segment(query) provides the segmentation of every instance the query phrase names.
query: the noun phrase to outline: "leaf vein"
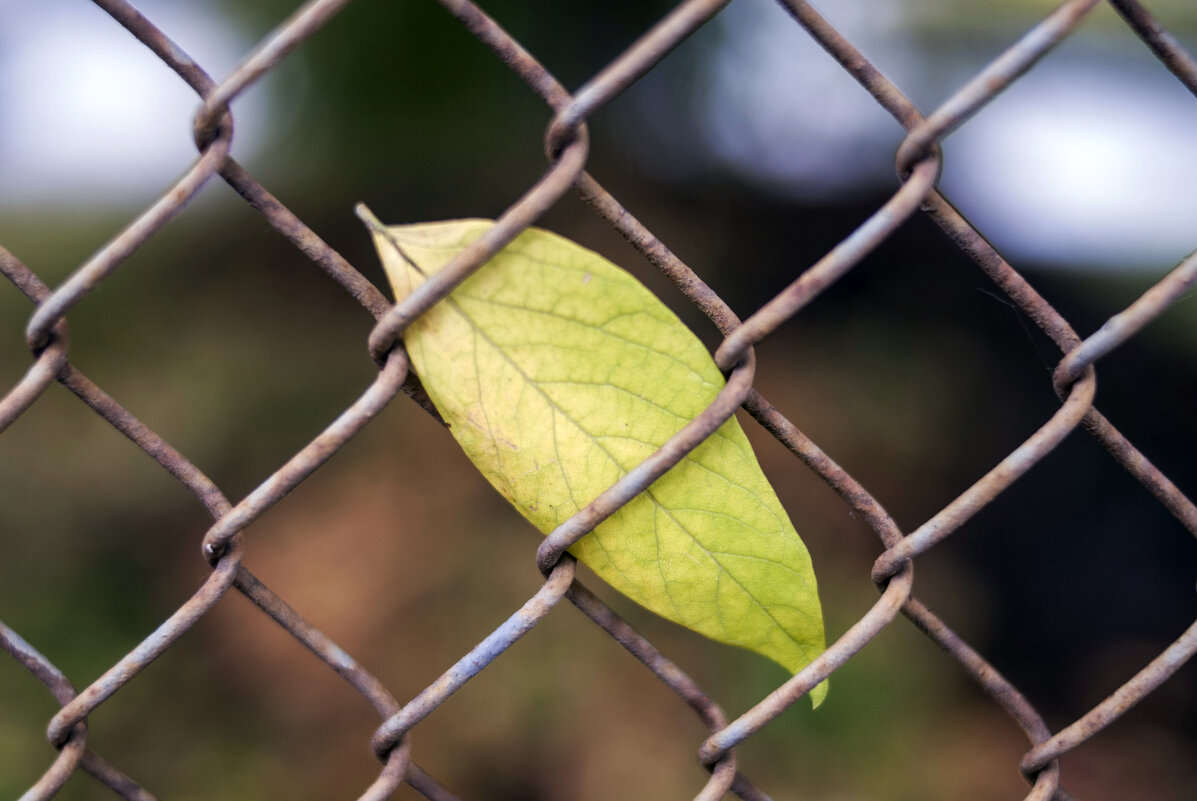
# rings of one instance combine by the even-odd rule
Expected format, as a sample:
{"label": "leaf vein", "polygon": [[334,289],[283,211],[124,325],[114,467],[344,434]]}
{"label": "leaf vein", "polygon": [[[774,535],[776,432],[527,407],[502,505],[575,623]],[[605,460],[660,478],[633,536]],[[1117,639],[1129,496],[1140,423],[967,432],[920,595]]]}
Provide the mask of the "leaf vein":
{"label": "leaf vein", "polygon": [[[449,307],[454,308],[477,333],[484,340],[530,384],[536,388],[550,404],[592,441],[621,471],[626,473],[611,453],[604,447],[599,439],[575,420],[530,377],[523,370],[503,349],[499,344],[488,335],[454,298],[451,294],[443,300]],[[766,614],[776,627],[802,651],[806,651],[804,645],[778,621],[765,605],[751,593],[707,547],[696,535],[681,524],[652,492],[650,488],[646,488],[643,494],[647,497],[714,561],[721,568],[716,572],[718,589],[724,573],[736,584],[742,594]],[[717,616],[722,613],[716,596]],[[726,629],[726,623],[720,618],[720,625]],[[597,541],[602,539],[596,535],[593,539]]]}
{"label": "leaf vein", "polygon": [[568,323],[593,330],[602,335],[625,343],[665,358],[685,368],[709,386],[717,386],[694,367],[691,363],[678,358],[672,353],[654,348],[650,345],[607,330],[605,326],[620,318],[642,314],[660,322],[667,322],[661,318],[649,315],[642,311],[629,312],[616,315],[596,325],[588,323],[568,315],[548,310],[530,308],[525,305],[509,303],[486,297],[468,294],[460,295],[460,299],[474,301],[488,305],[511,309],[532,314],[547,316],[562,320]]}

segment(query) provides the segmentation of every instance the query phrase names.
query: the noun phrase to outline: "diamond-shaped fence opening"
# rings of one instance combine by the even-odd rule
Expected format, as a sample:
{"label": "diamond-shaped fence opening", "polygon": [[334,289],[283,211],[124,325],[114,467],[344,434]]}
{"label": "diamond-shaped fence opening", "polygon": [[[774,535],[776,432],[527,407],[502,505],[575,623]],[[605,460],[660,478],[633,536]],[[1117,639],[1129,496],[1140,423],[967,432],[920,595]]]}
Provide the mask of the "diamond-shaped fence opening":
{"label": "diamond-shaped fence opening", "polygon": [[[1052,10],[931,108],[922,111],[863,54],[806,2],[782,0],[784,24],[812,39],[896,121],[898,178],[888,196],[859,211],[840,240],[803,262],[786,221],[748,212],[771,295],[736,311],[723,298],[749,293],[705,220],[662,218],[678,242],[648,230],[656,200],[619,199],[587,171],[621,117],[602,112],[720,13],[727,0],[683,1],[623,45],[606,38],[623,30],[602,15],[553,37],[527,15],[565,12],[510,10],[512,31],[527,29],[561,70],[588,73],[595,53],[621,52],[571,91],[486,10],[466,0],[389,7],[402,30],[366,26],[335,94],[307,97],[320,84],[295,66],[340,14],[366,13],[367,0],[314,0],[295,10],[220,82],[138,9],[118,0],[97,0],[90,24],[122,27],[200,98],[191,124],[199,154],[162,193],[70,272],[53,262],[105,237],[44,219],[22,223],[14,238],[52,256],[45,266],[0,246],[6,313],[21,319],[31,360],[0,400],[6,476],[27,489],[7,493],[3,649],[5,771],[0,788],[26,797],[183,797],[195,792],[449,798],[461,782],[492,798],[737,797],[982,797],[1073,798],[1066,786],[1134,788],[1134,797],[1189,798],[1197,781],[1185,749],[1193,697],[1161,687],[1197,649],[1190,588],[1163,584],[1145,569],[1143,551],[1191,562],[1197,509],[1168,475],[1193,477],[1184,459],[1158,468],[1118,427],[1142,403],[1180,408],[1162,436],[1135,419],[1149,440],[1191,441],[1191,349],[1138,348],[1154,320],[1191,339],[1182,317],[1197,270],[1193,255],[1139,287],[1059,302],[1088,311],[1067,320],[937,189],[947,140],[1106,4],[1072,0]],[[470,470],[440,429],[402,348],[403,330],[530,225],[568,209],[578,196],[590,207],[569,217],[578,234],[657,267],[654,287],[688,319],[720,333],[712,348],[728,387],[669,444],[694,447],[738,408],[761,425],[751,433],[782,497],[841,534],[812,544],[829,596],[827,650],[792,678],[678,632],[602,590],[565,550],[683,457],[669,445],[540,543],[491,495],[473,493]],[[329,242],[365,259],[362,233],[314,230],[233,156],[236,99],[277,75],[289,94],[337,114],[351,96],[409,104],[410,126],[431,125],[454,104],[419,96],[423,67],[460,77],[460,104],[494,121],[484,133],[448,124],[444,152],[480,167],[465,183],[436,186],[425,152],[408,159],[409,185],[434,194],[425,207],[453,208],[473,189],[507,199],[494,229],[418,293],[396,304]],[[1197,94],[1197,61],[1136,0],[1109,0],[1120,19],[1188,92]],[[1094,660],[1067,657],[1087,613],[1142,634],[1141,619],[1179,621],[1170,642],[1120,639]],[[836,289],[866,280],[891,281],[867,299],[886,313],[810,346],[788,332],[850,312]],[[483,164],[500,152],[530,171],[538,149],[502,103],[549,116],[542,140],[549,167],[523,185],[494,188]],[[370,130],[368,112],[354,135],[376,164],[421,142],[401,129]],[[298,182],[326,144],[294,124],[282,145]],[[460,60],[413,48],[433,25],[476,40]],[[1002,394],[1002,381],[1021,369],[1051,385],[1057,400]],[[830,676],[834,703],[808,719],[785,713]],[[1109,418],[1098,409],[1097,365],[1108,358],[1117,379]],[[971,633],[996,628],[1005,651],[981,654],[944,621]],[[1069,480],[1014,482],[1051,460],[1068,460]],[[1004,523],[1042,517],[1041,541],[984,523],[998,513]],[[978,609],[970,594],[1006,583],[1010,609]],[[943,347],[924,355],[902,320],[916,315]],[[1141,700],[1181,732],[1131,724]],[[942,569],[949,541],[973,552],[968,570]],[[173,252],[198,253],[203,270],[172,275]],[[702,135],[659,157],[674,172]],[[811,396],[788,371],[789,361],[810,368]],[[824,449],[796,426],[806,416],[818,420]],[[970,334],[972,324],[1002,331],[1002,347]],[[1030,618],[1067,629],[1019,637]],[[908,471],[935,480],[906,493]],[[261,124],[290,124],[282,103]],[[198,544],[208,564],[175,558]],[[43,725],[57,756],[29,735]],[[387,81],[404,81],[403,101],[389,97]],[[902,260],[885,279],[874,262]],[[937,296],[966,267],[969,281]]]}

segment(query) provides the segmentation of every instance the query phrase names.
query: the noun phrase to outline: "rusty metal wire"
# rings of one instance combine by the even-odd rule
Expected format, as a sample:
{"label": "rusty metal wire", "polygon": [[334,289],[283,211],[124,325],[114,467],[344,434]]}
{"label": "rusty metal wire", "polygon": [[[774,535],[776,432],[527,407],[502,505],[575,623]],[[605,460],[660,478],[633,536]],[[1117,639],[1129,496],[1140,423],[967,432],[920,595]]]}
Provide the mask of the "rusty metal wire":
{"label": "rusty metal wire", "polygon": [[[412,730],[428,715],[566,599],[633,655],[696,713],[710,734],[696,749],[711,776],[696,798],[767,798],[737,767],[735,749],[846,663],[902,614],[952,658],[1013,720],[1032,744],[1019,766],[1031,786],[1026,799],[1072,798],[1060,785],[1060,760],[1152,692],[1197,652],[1197,623],[1089,712],[1054,733],[1023,694],[913,595],[915,559],[950,537],[1078,428],[1090,434],[1189,531],[1197,536],[1197,506],[1095,408],[1096,364],[1171,306],[1197,282],[1197,253],[1084,339],[935,188],[943,159],[939,144],[1074,31],[1100,0],[1065,1],[930,113],[923,114],[842,35],[803,0],[779,0],[797,23],[905,128],[906,136],[895,155],[901,183],[890,199],[812,266],[793,265],[794,281],[743,322],[708,285],[586,171],[589,149],[588,118],[645,74],[724,7],[728,0],[686,0],[577,90],[571,93],[520,44],[470,0],[440,0],[442,6],[538,95],[554,114],[544,136],[549,169],[498,218],[497,225],[394,308],[379,290],[228,155],[234,122],[228,105],[346,7],[351,0],[312,0],[265,38],[224,81],[216,82],[145,16],[123,0],[94,1],[196,91],[202,106],[192,122],[199,154],[182,178],[53,290],[7,249],[0,247],[0,271],[34,305],[25,333],[33,360],[24,377],[0,398],[0,432],[19,419],[57,380],[193,494],[213,518],[201,544],[212,573],[155,631],[82,690],[16,632],[0,622],[0,646],[47,687],[61,708],[48,723],[47,738],[58,754],[23,799],[49,799],[81,769],[126,799],[151,799],[149,792],[88,748],[88,718],[234,590],[245,596],[364,697],[381,717],[372,745],[382,763],[377,778],[359,798],[389,798],[404,781],[428,799],[451,799],[455,796],[412,761]],[[408,703],[399,704],[383,684],[249,572],[241,563],[248,528],[363,429],[401,390],[435,415],[408,368],[402,331],[572,190],[672,281],[725,336],[714,356],[730,380],[714,402],[665,445],[547,537],[534,558],[546,582],[521,608]],[[79,372],[70,362],[67,316],[217,176],[225,181],[280,234],[352,296],[377,321],[366,344],[379,369],[376,379],[325,430],[235,504],[193,463]],[[865,488],[753,388],[754,347],[860,263],[920,209],[1060,348],[1052,380],[1061,405],[1040,427],[956,499],[907,535]],[[881,593],[875,604],[808,666],[733,720],[691,678],[581,583],[566,549],[679,461],[741,406],[839,495],[848,508],[874,530],[883,545],[871,575]],[[1137,0],[1109,0],[1125,22],[1189,90],[1197,96],[1197,63]]]}

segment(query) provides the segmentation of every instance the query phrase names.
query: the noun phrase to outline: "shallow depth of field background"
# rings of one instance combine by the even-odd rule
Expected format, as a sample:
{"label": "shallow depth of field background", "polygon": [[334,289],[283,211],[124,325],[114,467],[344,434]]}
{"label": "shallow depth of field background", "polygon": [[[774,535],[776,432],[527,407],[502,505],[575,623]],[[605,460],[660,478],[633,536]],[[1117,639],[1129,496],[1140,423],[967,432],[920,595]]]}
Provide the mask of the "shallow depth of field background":
{"label": "shallow depth of field background", "polygon": [[[892,193],[899,127],[772,3],[740,0],[592,120],[589,171],[746,317],[859,224]],[[242,497],[356,398],[375,372],[364,345],[373,319],[215,178],[198,199],[71,314],[71,362],[200,466],[233,500]],[[1049,375],[1060,354],[930,222],[918,217],[758,350],[757,388],[876,495],[907,532],[934,514],[1037,428],[1057,406]],[[235,104],[234,156],[321,236],[382,287],[384,277],[351,205],[363,199],[388,223],[499,214],[542,173],[546,108],[435,3],[359,0]],[[1197,246],[1197,102],[1106,9],[945,144],[944,191],[1085,336]],[[492,491],[437,423],[401,395],[361,435],[247,533],[246,566],[407,701],[535,592],[537,533]],[[917,564],[915,593],[1021,688],[1054,726],[1074,720],[1157,654],[1194,619],[1194,540],[1083,433],[1077,433],[1004,496]],[[85,687],[186,599],[208,571],[198,549],[208,518],[190,495],[61,387],[53,387],[0,440],[0,617]],[[156,196],[190,163],[193,95],[170,71],[90,3],[0,1],[0,241],[53,287]],[[367,743],[377,721],[364,700],[233,592],[187,636],[92,717],[90,746],[165,799],[355,797],[377,771]],[[467,800],[688,799],[706,777],[693,755],[705,732],[690,710],[570,605],[566,604],[414,731],[414,760]],[[741,769],[777,800],[1019,799],[1022,734],[927,638],[900,619],[834,677],[827,703],[814,713],[801,702],[740,749]],[[925,109],[931,108],[1052,7],[1048,2],[822,2],[819,9]],[[1193,389],[1197,386],[1197,304],[1189,297],[1099,366],[1098,407],[1189,495],[1197,491]],[[1111,729],[1064,759],[1063,785],[1084,801],[1181,801],[1197,794],[1197,673],[1190,664]],[[816,561],[830,638],[840,635],[877,597],[868,576],[880,543],[815,477],[745,417],[762,463]],[[482,4],[568,87],[579,86],[670,7],[640,0]],[[588,578],[589,583],[735,716],[786,679],[779,667],[662,622]],[[144,2],[138,6],[218,78],[293,8],[289,2]],[[0,798],[19,795],[53,758],[42,732],[55,707],[50,695],[14,661],[0,658]],[[569,195],[540,222],[632,270],[713,347],[716,330],[582,202]],[[11,387],[26,368],[27,300],[0,285],[0,384]],[[1150,6],[1191,51],[1197,47],[1197,10],[1179,0]],[[79,774],[60,798],[107,798],[106,791]]]}

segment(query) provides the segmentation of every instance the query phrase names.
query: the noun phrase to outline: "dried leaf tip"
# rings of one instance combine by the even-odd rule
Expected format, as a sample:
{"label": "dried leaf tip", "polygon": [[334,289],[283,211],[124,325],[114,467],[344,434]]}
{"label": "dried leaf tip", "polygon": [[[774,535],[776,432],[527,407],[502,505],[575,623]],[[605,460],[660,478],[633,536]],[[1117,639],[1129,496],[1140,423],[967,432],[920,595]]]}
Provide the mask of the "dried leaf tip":
{"label": "dried leaf tip", "polygon": [[385,226],[362,201],[354,205],[354,213],[364,224],[371,232],[386,237],[387,231]]}

